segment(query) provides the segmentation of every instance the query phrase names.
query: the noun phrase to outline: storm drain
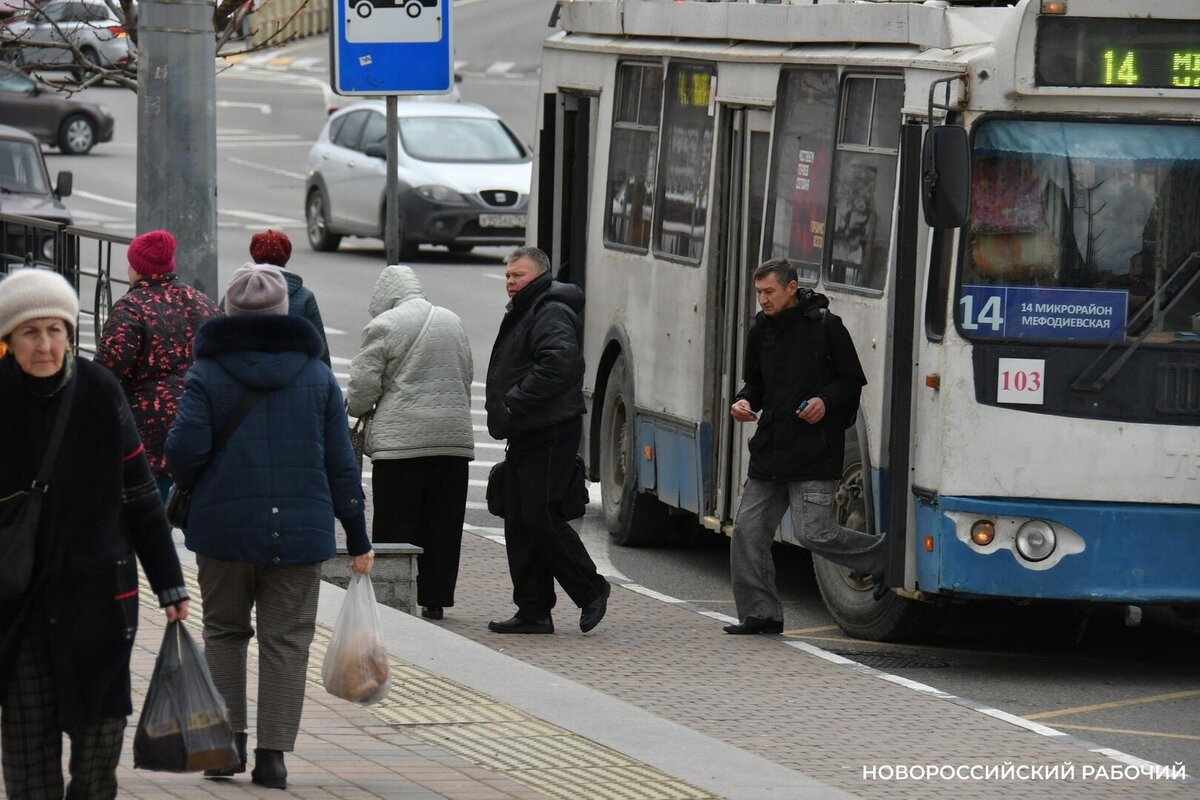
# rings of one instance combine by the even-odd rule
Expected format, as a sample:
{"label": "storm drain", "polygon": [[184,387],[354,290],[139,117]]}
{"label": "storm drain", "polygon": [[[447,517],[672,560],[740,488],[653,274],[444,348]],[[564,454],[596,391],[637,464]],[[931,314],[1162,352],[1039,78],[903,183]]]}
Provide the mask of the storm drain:
{"label": "storm drain", "polygon": [[[391,658],[392,687],[381,703],[363,709],[407,736],[438,747],[480,767],[494,771],[551,797],[566,800],[715,800],[715,796],[613,750],[576,735],[414,665]],[[332,635],[332,628],[318,623],[310,653],[308,684],[322,689],[321,666]],[[191,597],[200,598],[195,571],[183,569]],[[194,616],[189,616],[188,625],[200,629],[200,604],[193,599]],[[158,607],[143,576],[142,603]],[[256,640],[251,641],[252,653],[256,648]]]}
{"label": "storm drain", "polygon": [[882,670],[905,669],[941,668],[950,666],[948,661],[934,656],[923,655],[901,652],[844,650],[825,647],[824,649],[835,654],[873,668]]}

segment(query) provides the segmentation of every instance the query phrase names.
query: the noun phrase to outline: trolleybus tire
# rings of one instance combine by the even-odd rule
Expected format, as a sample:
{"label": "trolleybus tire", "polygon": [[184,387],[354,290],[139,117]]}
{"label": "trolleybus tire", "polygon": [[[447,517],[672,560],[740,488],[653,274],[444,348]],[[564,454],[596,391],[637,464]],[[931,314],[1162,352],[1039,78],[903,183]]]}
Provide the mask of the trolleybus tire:
{"label": "trolleybus tire", "polygon": [[[918,602],[889,591],[879,601],[873,598],[874,583],[871,579],[859,577],[845,568],[814,554],[813,559],[814,572],[823,601],[837,624],[849,635],[863,639],[879,641],[894,641],[917,638],[933,632],[938,624],[937,609],[929,604]],[[839,524],[859,530],[866,530],[866,498],[862,482],[866,479],[860,454],[856,430],[852,427],[847,432],[843,473],[835,492]]]}
{"label": "trolleybus tire", "polygon": [[636,443],[634,425],[634,401],[631,377],[623,355],[619,355],[612,366],[606,386],[601,409],[599,461],[603,514],[606,527],[617,544],[625,546],[643,546],[657,544],[666,540],[670,532],[667,508],[654,497],[636,491]]}

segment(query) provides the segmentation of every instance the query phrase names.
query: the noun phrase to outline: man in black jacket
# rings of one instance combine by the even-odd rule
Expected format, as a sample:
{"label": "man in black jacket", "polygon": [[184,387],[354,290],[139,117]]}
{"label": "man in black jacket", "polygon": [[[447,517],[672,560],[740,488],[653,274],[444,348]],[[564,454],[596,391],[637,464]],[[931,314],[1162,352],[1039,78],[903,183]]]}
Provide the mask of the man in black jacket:
{"label": "man in black jacket", "polygon": [[771,259],[754,271],[756,295],[761,308],[747,336],[743,387],[731,409],[731,417],[741,422],[758,421],[758,429],[749,444],[750,464],[736,519],[731,547],[731,573],[740,624],[725,627],[729,634],[781,633],[784,617],[776,588],[771,546],[783,513],[790,508],[793,529],[798,540],[812,552],[863,575],[879,576],[883,568],[882,539],[838,525],[832,497],[843,467],[844,429],[853,423],[865,377],[851,338],[839,318],[829,313],[825,296],[799,290],[796,269],[784,259]]}
{"label": "man in black jacket", "polygon": [[511,299],[492,351],[487,377],[486,407],[489,432],[495,439],[508,439],[504,498],[506,547],[517,612],[510,620],[489,622],[489,629],[498,633],[553,633],[551,610],[556,603],[555,578],[581,610],[580,629],[587,633],[603,619],[610,590],[565,515],[564,502],[575,478],[575,459],[582,430],[584,365],[581,350],[583,292],[576,286],[551,280],[549,257],[536,247],[517,248],[506,259],[506,290]]}

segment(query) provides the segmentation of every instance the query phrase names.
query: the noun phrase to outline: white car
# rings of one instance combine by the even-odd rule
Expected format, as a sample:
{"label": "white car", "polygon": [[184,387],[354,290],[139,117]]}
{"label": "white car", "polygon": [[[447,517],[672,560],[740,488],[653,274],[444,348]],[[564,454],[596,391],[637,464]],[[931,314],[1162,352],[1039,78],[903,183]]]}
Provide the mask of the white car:
{"label": "white car", "polygon": [[[531,152],[495,113],[474,103],[397,103],[399,136],[397,169],[400,186],[401,258],[412,259],[419,244],[437,244],[461,254],[481,245],[523,245],[532,170]],[[315,250],[335,251],[344,235],[384,238],[386,174],[386,126],[384,101],[370,100],[352,105],[332,115],[309,153],[305,201],[308,241]]]}

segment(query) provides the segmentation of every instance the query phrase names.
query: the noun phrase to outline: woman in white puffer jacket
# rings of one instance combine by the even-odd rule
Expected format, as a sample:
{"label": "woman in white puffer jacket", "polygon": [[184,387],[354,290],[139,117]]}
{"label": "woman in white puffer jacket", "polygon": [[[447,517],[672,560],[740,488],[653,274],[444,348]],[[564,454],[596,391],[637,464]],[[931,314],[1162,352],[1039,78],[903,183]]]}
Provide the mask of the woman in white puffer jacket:
{"label": "woman in white puffer jacket", "polygon": [[365,451],[372,459],[373,515],[372,542],[410,542],[425,549],[418,559],[418,602],[425,617],[438,620],[454,602],[468,483],[468,465],[474,456],[474,435],[470,411],[473,365],[469,341],[457,314],[426,301],[418,279],[408,266],[386,266],[374,287],[368,311],[372,318],[363,331],[361,348],[351,363],[348,394],[349,414],[357,417],[375,410],[367,428]]}

